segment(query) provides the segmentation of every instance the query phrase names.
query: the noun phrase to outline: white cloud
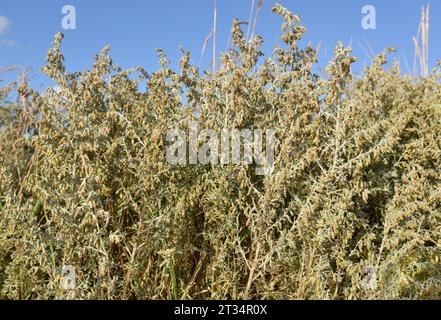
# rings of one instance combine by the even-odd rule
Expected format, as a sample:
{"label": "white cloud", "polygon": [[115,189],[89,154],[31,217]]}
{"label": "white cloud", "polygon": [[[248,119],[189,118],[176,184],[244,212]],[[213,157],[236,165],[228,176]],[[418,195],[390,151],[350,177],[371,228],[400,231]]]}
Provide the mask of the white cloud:
{"label": "white cloud", "polygon": [[12,23],[11,22],[8,18],[4,16],[0,16],[0,35],[5,34],[10,28]]}

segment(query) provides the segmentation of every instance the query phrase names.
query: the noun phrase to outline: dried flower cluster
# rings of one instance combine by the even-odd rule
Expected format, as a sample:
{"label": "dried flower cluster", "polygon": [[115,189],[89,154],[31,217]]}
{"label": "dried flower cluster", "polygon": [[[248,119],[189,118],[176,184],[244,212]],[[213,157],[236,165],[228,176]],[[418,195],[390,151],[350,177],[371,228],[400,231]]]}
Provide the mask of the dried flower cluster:
{"label": "dried flower cluster", "polygon": [[[190,53],[183,51],[179,71],[173,71],[165,54],[159,50],[160,70],[150,74],[139,68],[124,70],[113,64],[106,47],[96,58],[92,70],[67,74],[60,49],[62,34],[56,36],[43,70],[57,85],[41,95],[24,85],[17,90],[22,99],[17,103],[8,102],[9,87],[0,91],[0,297],[11,299],[309,299],[441,299],[441,70],[437,67],[425,78],[403,76],[397,63],[386,71],[388,50],[378,56],[359,78],[351,75],[352,52],[339,43],[323,77],[314,73],[312,65],[317,62],[317,50],[298,44],[306,31],[297,16],[277,4],[272,10],[283,18],[283,46],[276,48],[271,57],[262,57],[260,36],[247,40],[238,21],[233,24],[232,47],[220,57],[220,64],[215,72],[201,72],[191,62]],[[276,130],[275,170],[271,175],[258,176],[253,165],[197,165],[173,166],[166,162],[166,132],[171,129],[187,130],[191,122],[220,133],[222,129],[271,128]],[[74,266],[76,274],[76,289],[66,290],[60,286],[60,271],[66,265]]]}

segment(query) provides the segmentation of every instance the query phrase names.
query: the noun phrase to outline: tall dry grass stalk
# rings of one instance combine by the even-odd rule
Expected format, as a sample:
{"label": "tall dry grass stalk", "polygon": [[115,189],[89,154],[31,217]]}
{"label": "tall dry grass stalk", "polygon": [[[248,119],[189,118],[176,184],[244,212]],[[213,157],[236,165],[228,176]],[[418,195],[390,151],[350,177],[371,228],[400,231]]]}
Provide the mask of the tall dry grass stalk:
{"label": "tall dry grass stalk", "polygon": [[257,23],[258,16],[263,4],[263,0],[259,0],[256,12],[253,23],[252,33],[251,35],[251,39],[254,38],[255,31]]}
{"label": "tall dry grass stalk", "polygon": [[254,11],[255,0],[251,0],[251,6],[249,14],[248,25],[246,37],[247,41],[249,40],[249,36],[251,31],[251,23]]}
{"label": "tall dry grass stalk", "polygon": [[429,73],[429,28],[430,6],[429,2],[425,8],[423,5],[421,12],[421,19],[418,30],[417,36],[412,38],[414,45],[415,49],[414,60],[414,74],[416,77],[418,73],[417,68],[417,62],[419,59],[420,71],[422,77],[428,77]]}
{"label": "tall dry grass stalk", "polygon": [[202,63],[205,52],[209,41],[212,38],[213,34],[213,29],[212,29],[204,40],[203,46],[201,50],[201,54],[199,64],[199,68],[200,68]]}
{"label": "tall dry grass stalk", "polygon": [[215,75],[216,71],[216,42],[217,24],[217,0],[214,0],[214,8],[213,27],[213,56],[212,61],[213,75]]}
{"label": "tall dry grass stalk", "polygon": [[15,66],[11,66],[13,67],[7,67],[3,69],[0,69],[0,75],[9,72],[16,70],[17,67]]}

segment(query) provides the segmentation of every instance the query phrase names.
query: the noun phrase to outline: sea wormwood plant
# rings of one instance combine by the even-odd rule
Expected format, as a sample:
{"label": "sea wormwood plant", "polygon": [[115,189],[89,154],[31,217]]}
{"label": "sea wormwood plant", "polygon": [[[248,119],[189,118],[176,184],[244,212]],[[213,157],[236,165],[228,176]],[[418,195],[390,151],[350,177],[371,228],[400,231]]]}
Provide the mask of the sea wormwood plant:
{"label": "sea wormwood plant", "polygon": [[[389,49],[378,55],[360,77],[351,76],[351,65],[355,60],[349,49],[338,43],[324,77],[314,73],[311,65],[317,61],[316,49],[298,45],[306,30],[297,15],[277,4],[272,11],[282,17],[282,45],[262,62],[261,37],[247,39],[238,20],[233,22],[232,47],[220,57],[220,65],[215,71],[202,73],[191,63],[190,54],[184,50],[177,72],[173,70],[165,54],[159,50],[160,70],[149,74],[141,68],[123,70],[114,64],[107,47],[97,56],[91,70],[73,73],[66,72],[60,47],[63,35],[56,36],[43,71],[57,83],[42,95],[25,86],[19,90],[32,109],[2,102],[2,111],[8,110],[10,116],[1,118],[0,145],[0,297],[10,299],[407,299],[439,299],[441,290],[440,238],[441,229],[441,92],[439,67],[426,77],[417,80],[402,75],[397,61],[385,71]],[[173,166],[166,162],[166,133],[172,129],[187,130],[192,122],[220,133],[222,129],[275,128],[277,139],[274,173],[266,176],[256,175],[254,165]],[[75,267],[77,288],[66,292],[60,285],[60,272],[67,264]],[[373,270],[375,285],[365,286],[365,270]]]}

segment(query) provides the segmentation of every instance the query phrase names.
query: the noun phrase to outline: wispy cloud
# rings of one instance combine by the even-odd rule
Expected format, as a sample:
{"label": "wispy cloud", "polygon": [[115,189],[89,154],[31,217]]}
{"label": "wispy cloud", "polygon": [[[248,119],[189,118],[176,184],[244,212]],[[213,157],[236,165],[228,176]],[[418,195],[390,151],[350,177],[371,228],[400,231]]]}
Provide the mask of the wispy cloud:
{"label": "wispy cloud", "polygon": [[[13,24],[9,18],[5,16],[0,16],[0,36],[2,35],[6,35],[9,31],[11,28]],[[17,41],[13,40],[0,39],[0,46],[13,47],[19,47],[20,45]]]}
{"label": "wispy cloud", "polygon": [[4,16],[0,16],[0,35],[3,35],[7,33],[10,28],[12,24],[12,23],[8,18]]}
{"label": "wispy cloud", "polygon": [[18,47],[19,45],[19,43],[13,40],[0,40],[0,46],[14,47]]}

